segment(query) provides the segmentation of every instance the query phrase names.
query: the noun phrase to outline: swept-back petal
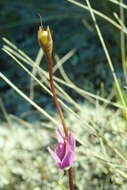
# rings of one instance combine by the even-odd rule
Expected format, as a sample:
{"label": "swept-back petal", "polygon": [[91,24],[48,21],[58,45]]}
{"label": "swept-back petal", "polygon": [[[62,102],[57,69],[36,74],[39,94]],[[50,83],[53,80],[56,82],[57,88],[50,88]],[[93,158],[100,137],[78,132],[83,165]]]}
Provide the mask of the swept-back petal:
{"label": "swept-back petal", "polygon": [[65,155],[62,161],[60,166],[62,170],[63,169],[69,167],[71,167],[73,163],[73,162],[75,159],[75,153],[72,149],[68,147],[68,150],[67,150]]}
{"label": "swept-back petal", "polygon": [[71,167],[71,164],[72,166],[74,159],[75,161],[75,138],[73,134],[73,133],[70,132],[68,136],[67,142],[66,145],[65,154],[61,164],[61,169],[63,169],[67,167]]}
{"label": "swept-back petal", "polygon": [[60,159],[61,161],[63,159],[65,152],[65,147],[66,149],[65,144],[66,143],[58,143],[56,146],[56,150],[55,151],[57,155]]}
{"label": "swept-back petal", "polygon": [[61,128],[57,128],[56,132],[57,134],[58,144],[56,146],[55,152],[49,147],[48,146],[48,150],[53,158],[56,162],[58,166],[62,169],[68,168],[72,166],[74,159],[75,161],[75,138],[73,134],[74,133],[69,132],[68,136],[66,139],[63,132]]}
{"label": "swept-back petal", "polygon": [[53,150],[49,147],[47,148],[52,157],[56,162],[56,164],[60,166],[61,165],[61,161],[57,154],[55,153],[57,152],[51,151]]}
{"label": "swept-back petal", "polygon": [[59,143],[64,143],[64,134],[61,128],[60,127],[56,129],[57,139]]}
{"label": "swept-back petal", "polygon": [[75,137],[73,133],[71,131],[68,136],[68,138],[67,145],[68,143],[73,151],[75,150]]}

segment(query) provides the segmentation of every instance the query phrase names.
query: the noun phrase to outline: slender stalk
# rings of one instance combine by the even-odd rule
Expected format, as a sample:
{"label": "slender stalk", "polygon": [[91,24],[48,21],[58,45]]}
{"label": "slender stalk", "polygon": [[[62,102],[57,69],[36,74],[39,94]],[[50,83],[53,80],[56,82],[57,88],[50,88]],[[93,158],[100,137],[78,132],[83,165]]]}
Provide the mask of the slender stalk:
{"label": "slender stalk", "polygon": [[52,61],[52,56],[51,55],[47,55],[46,58],[47,58],[48,68],[50,79],[50,86],[52,91],[53,97],[53,99],[57,108],[57,110],[58,110],[62,125],[63,125],[64,132],[66,137],[67,137],[68,133],[68,131],[64,120],[64,116],[61,108],[57,98],[56,91],[53,78],[53,74]]}
{"label": "slender stalk", "polygon": [[73,172],[72,167],[68,169],[68,173],[69,185],[70,190],[74,190],[73,177]]}
{"label": "slender stalk", "polygon": [[[66,138],[68,135],[68,130],[65,123],[63,112],[61,108],[57,98],[55,84],[54,86],[53,73],[52,59],[52,55],[50,54],[49,54],[47,55],[46,56],[48,67],[49,74],[50,78],[50,86],[52,91],[53,97],[53,99],[57,108],[61,121],[61,123],[62,123],[65,135]],[[68,176],[69,186],[70,190],[74,190],[73,177],[72,168],[69,168],[68,171]]]}

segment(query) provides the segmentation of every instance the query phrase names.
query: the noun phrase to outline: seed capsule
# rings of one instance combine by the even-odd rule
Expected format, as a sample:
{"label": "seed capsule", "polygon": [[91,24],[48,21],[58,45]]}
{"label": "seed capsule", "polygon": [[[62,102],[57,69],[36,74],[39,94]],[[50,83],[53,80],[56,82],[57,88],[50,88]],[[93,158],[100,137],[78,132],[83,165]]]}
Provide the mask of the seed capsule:
{"label": "seed capsule", "polygon": [[39,26],[38,34],[37,37],[38,35],[38,40],[41,47],[46,55],[51,55],[52,53],[52,49],[53,43],[51,33],[49,27],[45,28],[47,29],[45,31],[42,26]]}

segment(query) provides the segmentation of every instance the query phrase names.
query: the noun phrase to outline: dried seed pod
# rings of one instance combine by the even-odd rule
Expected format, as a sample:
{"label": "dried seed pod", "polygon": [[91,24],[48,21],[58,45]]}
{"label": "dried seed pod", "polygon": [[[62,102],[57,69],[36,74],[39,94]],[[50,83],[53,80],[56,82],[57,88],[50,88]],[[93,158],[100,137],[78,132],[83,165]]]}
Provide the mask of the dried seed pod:
{"label": "dried seed pod", "polygon": [[39,43],[41,47],[46,55],[47,56],[51,56],[52,55],[52,51],[53,45],[52,37],[49,27],[46,28],[46,30],[42,27],[44,26],[39,26],[38,35],[37,33]]}

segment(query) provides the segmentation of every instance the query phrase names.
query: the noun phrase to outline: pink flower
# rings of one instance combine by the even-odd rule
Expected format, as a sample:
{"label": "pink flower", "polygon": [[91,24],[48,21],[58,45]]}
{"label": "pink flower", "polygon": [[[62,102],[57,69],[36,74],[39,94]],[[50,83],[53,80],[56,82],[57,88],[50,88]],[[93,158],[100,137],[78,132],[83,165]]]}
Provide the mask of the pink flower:
{"label": "pink flower", "polygon": [[48,150],[52,157],[56,162],[57,165],[62,169],[68,168],[71,167],[72,164],[75,159],[75,138],[72,132],[68,132],[68,136],[66,139],[65,137],[62,130],[59,128],[57,128],[56,132],[58,141],[58,144],[57,144],[54,152],[49,146],[48,149]]}

